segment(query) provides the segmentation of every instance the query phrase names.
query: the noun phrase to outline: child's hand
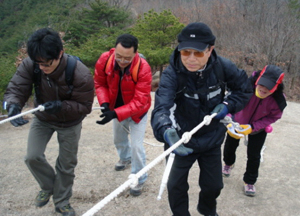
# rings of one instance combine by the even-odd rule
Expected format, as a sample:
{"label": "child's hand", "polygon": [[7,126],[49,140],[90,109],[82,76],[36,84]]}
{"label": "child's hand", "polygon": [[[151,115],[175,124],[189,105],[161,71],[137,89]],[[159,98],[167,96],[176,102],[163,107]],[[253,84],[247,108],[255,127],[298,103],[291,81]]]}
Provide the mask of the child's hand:
{"label": "child's hand", "polygon": [[235,128],[236,132],[240,134],[247,135],[251,133],[252,133],[252,128],[250,124],[246,124],[244,125],[240,125],[240,126],[238,129],[237,127]]}

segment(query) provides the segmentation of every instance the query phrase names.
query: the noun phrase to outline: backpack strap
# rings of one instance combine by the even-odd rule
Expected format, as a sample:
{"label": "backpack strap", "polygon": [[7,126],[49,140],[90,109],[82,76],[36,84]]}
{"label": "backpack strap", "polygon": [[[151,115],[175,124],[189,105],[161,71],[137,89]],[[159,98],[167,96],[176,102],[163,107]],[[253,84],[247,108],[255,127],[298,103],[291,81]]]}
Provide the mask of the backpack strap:
{"label": "backpack strap", "polygon": [[[67,94],[71,94],[74,87],[73,88],[72,82],[73,84],[74,73],[75,67],[77,63],[77,60],[81,61],[79,58],[79,57],[68,55],[67,64],[65,71],[65,81],[67,84],[69,88]],[[40,93],[40,89],[42,72],[40,69],[38,64],[34,63],[33,80],[34,88],[36,101],[40,104],[44,103],[43,102],[41,99]]]}
{"label": "backpack strap", "polygon": [[[131,76],[132,74],[132,78],[135,83],[137,82],[138,73],[140,65],[141,60],[139,56],[137,64],[134,65],[132,71]],[[109,65],[112,64],[112,54],[111,54],[108,59],[105,66],[105,72],[107,72],[108,68]]]}
{"label": "backpack strap", "polygon": [[109,66],[112,62],[112,53],[107,60],[106,63],[105,68],[104,72],[105,70],[105,74],[106,73],[108,69],[108,64]]}
{"label": "backpack strap", "polygon": [[218,81],[218,85],[220,85],[223,93],[224,95],[227,87],[227,85],[226,84],[224,70],[223,61],[221,57],[218,57],[217,60],[218,62],[215,64],[214,69],[215,76],[217,77]]}
{"label": "backpack strap", "polygon": [[77,63],[77,59],[74,57],[70,55],[68,55],[67,64],[67,66],[65,72],[65,81],[67,84],[69,88],[69,92],[68,90],[67,94],[71,94],[73,90],[74,87],[73,84],[74,73],[75,67]]}
{"label": "backpack strap", "polygon": [[140,65],[141,60],[139,56],[138,61],[133,67],[132,72],[133,73],[131,73],[133,81],[136,83],[138,79],[138,73]]}
{"label": "backpack strap", "polygon": [[217,59],[217,63],[215,64],[215,68],[214,72],[216,76],[219,81],[220,82],[225,83],[224,68],[223,63],[221,57],[218,57]]}

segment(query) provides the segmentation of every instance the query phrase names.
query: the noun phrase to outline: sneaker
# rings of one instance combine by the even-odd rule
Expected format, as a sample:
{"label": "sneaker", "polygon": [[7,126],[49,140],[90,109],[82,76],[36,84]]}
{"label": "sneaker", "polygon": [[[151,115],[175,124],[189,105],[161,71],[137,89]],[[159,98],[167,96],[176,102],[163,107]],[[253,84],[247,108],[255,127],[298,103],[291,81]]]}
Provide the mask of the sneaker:
{"label": "sneaker", "polygon": [[36,207],[42,207],[46,205],[49,201],[50,198],[52,194],[49,193],[42,190],[38,193],[38,194],[35,199],[35,203]]}
{"label": "sneaker", "polygon": [[128,167],[131,163],[131,160],[124,161],[120,160],[116,163],[115,168],[116,171],[121,171]]}
{"label": "sneaker", "polygon": [[232,169],[234,168],[234,165],[232,165],[230,166],[225,164],[222,170],[222,173],[224,177],[229,177]]}
{"label": "sneaker", "polygon": [[137,196],[141,195],[144,184],[145,183],[139,183],[138,185],[130,189],[130,194],[133,196]]}
{"label": "sneaker", "polygon": [[244,189],[245,195],[250,196],[255,196],[255,191],[256,193],[255,186],[254,185],[248,184],[245,183],[244,185]]}
{"label": "sneaker", "polygon": [[56,207],[55,210],[56,212],[60,213],[64,216],[75,216],[76,214],[75,215],[75,210],[72,208],[70,204],[68,204],[62,207],[63,208]]}

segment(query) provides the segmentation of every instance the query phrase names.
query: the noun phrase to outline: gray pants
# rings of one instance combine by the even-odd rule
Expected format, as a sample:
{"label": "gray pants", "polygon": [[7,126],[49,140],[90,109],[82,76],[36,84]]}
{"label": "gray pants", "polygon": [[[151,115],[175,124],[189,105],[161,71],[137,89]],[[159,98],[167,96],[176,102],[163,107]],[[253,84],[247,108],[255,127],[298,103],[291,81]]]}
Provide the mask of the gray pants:
{"label": "gray pants", "polygon": [[[74,126],[66,128],[60,128],[43,121],[41,121],[35,117],[32,122],[28,138],[27,154],[25,158],[25,162],[34,177],[40,186],[41,189],[49,193],[53,194],[53,200],[56,207],[62,207],[68,204],[69,200],[72,195],[72,188],[75,176],[74,171],[77,164],[77,158],[78,144],[82,126],[82,122]],[[44,153],[47,145],[54,132],[57,132],[57,137],[59,145],[59,151],[55,167],[55,172],[54,170],[47,161]]]}

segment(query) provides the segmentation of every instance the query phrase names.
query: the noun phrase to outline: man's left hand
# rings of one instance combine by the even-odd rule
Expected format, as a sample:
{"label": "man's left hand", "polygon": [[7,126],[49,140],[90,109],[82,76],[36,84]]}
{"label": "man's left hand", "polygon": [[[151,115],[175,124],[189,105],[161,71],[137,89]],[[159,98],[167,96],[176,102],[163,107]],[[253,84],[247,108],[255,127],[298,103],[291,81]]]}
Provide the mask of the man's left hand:
{"label": "man's left hand", "polygon": [[96,121],[97,124],[99,124],[103,125],[107,123],[113,119],[117,117],[117,115],[115,111],[108,111],[104,113],[99,116],[104,119],[100,120],[102,121]]}
{"label": "man's left hand", "polygon": [[211,113],[211,114],[216,113],[218,114],[213,118],[218,119],[223,119],[228,113],[228,109],[226,105],[222,103],[223,104],[218,104],[213,110]]}

